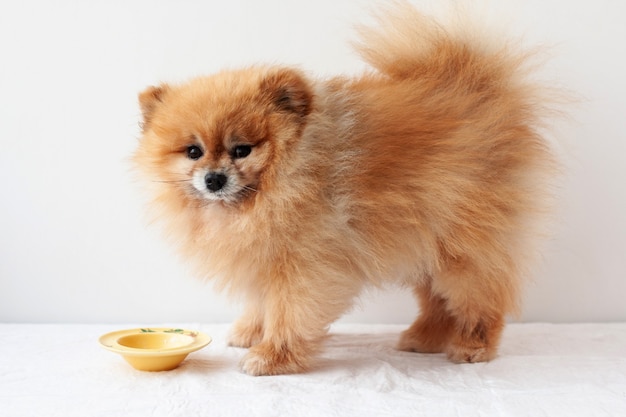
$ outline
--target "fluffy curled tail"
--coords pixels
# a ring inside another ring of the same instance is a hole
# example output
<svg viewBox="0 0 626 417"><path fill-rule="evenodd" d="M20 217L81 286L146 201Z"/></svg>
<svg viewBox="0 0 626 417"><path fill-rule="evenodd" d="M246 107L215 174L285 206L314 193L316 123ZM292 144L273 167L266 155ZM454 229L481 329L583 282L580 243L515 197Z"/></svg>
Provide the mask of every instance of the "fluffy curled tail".
<svg viewBox="0 0 626 417"><path fill-rule="evenodd" d="M520 52L497 36L487 36L482 28L475 27L465 12L456 9L453 15L457 19L452 19L444 25L440 23L432 17L421 13L405 0L397 0L375 14L378 26L362 26L358 28L359 39L354 45L364 60L380 72L395 79L415 79L426 78L432 81L439 81L448 85L483 86L488 79L490 83L505 81L525 75L524 67L530 54Z"/></svg>

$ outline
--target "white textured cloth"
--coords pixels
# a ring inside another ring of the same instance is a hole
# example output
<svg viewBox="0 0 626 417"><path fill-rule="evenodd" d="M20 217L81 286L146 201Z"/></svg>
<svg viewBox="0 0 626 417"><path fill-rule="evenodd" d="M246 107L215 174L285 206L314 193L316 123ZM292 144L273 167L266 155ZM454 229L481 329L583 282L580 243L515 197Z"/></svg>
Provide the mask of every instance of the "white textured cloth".
<svg viewBox="0 0 626 417"><path fill-rule="evenodd" d="M100 325L36 325L0 324L0 415L10 417L33 416L41 417L208 416L487 416L626 416L626 324L511 324L505 330L499 357L489 363L459 365L448 362L443 355L423 355L396 351L393 347L404 325L333 325L327 347L312 371L306 374L269 377L251 377L241 373L237 365L246 350L227 347L226 338L229 326L208 324L177 326L200 330L213 337L213 342L207 347L190 355L177 370L155 373L136 371L119 356L99 347L97 340L102 333L138 326Z"/></svg>

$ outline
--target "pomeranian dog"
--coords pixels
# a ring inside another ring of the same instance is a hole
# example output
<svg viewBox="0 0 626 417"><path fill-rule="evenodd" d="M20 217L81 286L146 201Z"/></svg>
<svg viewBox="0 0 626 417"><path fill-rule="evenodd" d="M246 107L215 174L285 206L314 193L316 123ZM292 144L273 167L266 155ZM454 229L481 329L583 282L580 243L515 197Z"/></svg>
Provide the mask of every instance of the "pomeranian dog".
<svg viewBox="0 0 626 417"><path fill-rule="evenodd" d="M241 369L252 376L305 372L322 346L330 324L348 310L365 286L397 283L411 288L419 302L421 315L400 337L398 348L405 351L445 353L454 362L483 362L495 358L506 315L516 312L547 179L552 175L553 156L541 130L545 114L541 89L528 79L527 56L506 42L496 45L459 25L444 26L402 2L380 12L376 26L361 28L357 51L374 69L358 77L312 78L295 68L276 66L256 66L194 79L184 84L151 86L138 96L143 116L142 137L133 160L154 191L153 205L169 236L202 277L213 277L220 288L242 297L246 303L244 314L234 325L229 344L250 349L241 361Z"/></svg>

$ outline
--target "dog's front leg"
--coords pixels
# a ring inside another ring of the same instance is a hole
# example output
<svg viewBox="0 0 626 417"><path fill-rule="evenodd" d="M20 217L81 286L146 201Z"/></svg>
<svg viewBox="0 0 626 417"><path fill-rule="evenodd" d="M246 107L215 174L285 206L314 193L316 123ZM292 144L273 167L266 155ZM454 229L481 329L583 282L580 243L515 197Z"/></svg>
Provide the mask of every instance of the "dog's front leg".
<svg viewBox="0 0 626 417"><path fill-rule="evenodd" d="M261 342L263 335L263 320L264 313L263 306L255 302L249 302L243 315L234 325L229 336L228 341L229 346L248 348Z"/></svg>
<svg viewBox="0 0 626 417"><path fill-rule="evenodd" d="M260 343L252 346L247 354L240 363L242 370L248 374L257 376L296 373L302 372L308 369L312 359L319 350L330 323L338 317L342 311L335 311L338 305L343 303L330 302L322 297L314 297L309 290L301 285L287 285L276 287L267 293L264 302L265 307L263 337Z"/></svg>

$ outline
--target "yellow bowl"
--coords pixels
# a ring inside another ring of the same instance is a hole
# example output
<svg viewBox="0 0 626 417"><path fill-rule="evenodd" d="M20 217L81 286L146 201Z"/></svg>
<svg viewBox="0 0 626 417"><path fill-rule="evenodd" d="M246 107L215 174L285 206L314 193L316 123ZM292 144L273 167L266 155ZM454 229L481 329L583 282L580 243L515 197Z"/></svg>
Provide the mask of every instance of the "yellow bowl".
<svg viewBox="0 0 626 417"><path fill-rule="evenodd" d="M100 337L99 342L106 349L122 355L125 360L136 369L144 371L164 371L174 369L186 358L189 353L196 351L208 345L211 341L210 337L200 332L182 329L164 328L137 328L108 333Z"/></svg>

